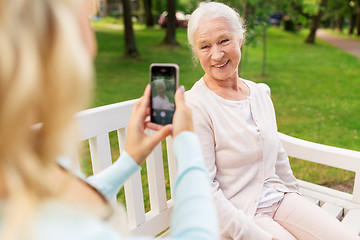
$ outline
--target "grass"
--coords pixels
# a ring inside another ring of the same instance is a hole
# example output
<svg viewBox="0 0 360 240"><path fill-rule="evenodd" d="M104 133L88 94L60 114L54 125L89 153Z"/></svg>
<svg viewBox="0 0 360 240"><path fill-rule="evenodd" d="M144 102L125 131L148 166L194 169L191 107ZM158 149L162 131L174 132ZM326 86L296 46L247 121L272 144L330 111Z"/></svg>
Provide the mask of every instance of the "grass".
<svg viewBox="0 0 360 240"><path fill-rule="evenodd" d="M297 33L288 33L276 28L270 28L268 32L267 73L265 77L261 77L262 57L262 48L246 46L243 53L241 77L258 82L266 82L271 88L271 94L276 112L279 131L292 136L319 143L360 151L360 110L358 112L360 87L360 59L346 53L320 40L314 45L309 45L304 43L307 33L306 29ZM135 31L138 49L141 54L141 58L131 59L123 57L124 47L124 39L122 27L113 27L118 24L111 22L111 27L106 23L95 23L96 35L98 42L98 54L95 61L97 80L97 85L93 106L99 106L140 97L149 79L149 65L154 62L173 62L178 64L180 68L180 83L188 89L204 74L200 66L194 66L186 38L186 31L178 28L176 37L180 45L176 47L171 47L161 44L166 32L161 29L147 29L138 25ZM353 186L354 173L310 163L295 159L290 160L295 177L328 186L340 185ZM86 172L92 173L86 159L84 167ZM116 136L111 136L112 145L116 147ZM113 158L116 159L119 153L113 149ZM148 194L145 189L144 196L148 199Z"/></svg>

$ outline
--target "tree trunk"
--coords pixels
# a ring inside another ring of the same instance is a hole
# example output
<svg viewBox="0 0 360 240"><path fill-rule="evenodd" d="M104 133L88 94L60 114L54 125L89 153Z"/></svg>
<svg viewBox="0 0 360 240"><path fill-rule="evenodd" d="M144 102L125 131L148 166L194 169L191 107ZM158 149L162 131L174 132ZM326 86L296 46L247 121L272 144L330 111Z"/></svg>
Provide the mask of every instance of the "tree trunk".
<svg viewBox="0 0 360 240"><path fill-rule="evenodd" d="M327 3L327 0L321 0L321 2L319 6L319 11L318 13L313 19L312 27L311 27L309 35L305 41L307 43L314 44L315 42L315 40L316 32L320 24L321 20L324 10L325 7Z"/></svg>
<svg viewBox="0 0 360 240"><path fill-rule="evenodd" d="M136 57L140 55L137 49L134 32L131 17L132 19L132 13L130 4L130 0L123 0L124 19L125 33L125 56Z"/></svg>
<svg viewBox="0 0 360 240"><path fill-rule="evenodd" d="M344 21L344 17L338 17L337 22L337 28L340 33L342 33L343 29Z"/></svg>
<svg viewBox="0 0 360 240"><path fill-rule="evenodd" d="M333 16L330 20L330 27L329 25L330 29L334 30L335 28L335 21Z"/></svg>
<svg viewBox="0 0 360 240"><path fill-rule="evenodd" d="M360 36L360 0L358 0L358 4L357 9L358 7L357 14L357 36Z"/></svg>
<svg viewBox="0 0 360 240"><path fill-rule="evenodd" d="M144 8L145 12L145 16L146 26L149 27L153 27L154 25L154 21L151 9L152 3L151 5L151 0L143 0Z"/></svg>
<svg viewBox="0 0 360 240"><path fill-rule="evenodd" d="M142 13L143 5L142 7L143 3L141 1L137 1L132 4L136 4L136 7L134 7L138 9L137 13L138 17L137 21L138 23L139 24L143 24L144 22L143 17L144 17Z"/></svg>
<svg viewBox="0 0 360 240"><path fill-rule="evenodd" d="M167 15L166 34L164 41L164 43L175 46L179 44L178 43L176 40L176 15L175 17L176 11L176 0L167 0L167 10L168 14Z"/></svg>
<svg viewBox="0 0 360 240"><path fill-rule="evenodd" d="M267 30L266 23L264 23L263 30L263 55L262 72L262 76L263 78L266 74L266 58L267 54L266 56L267 42L267 37L266 32Z"/></svg>
<svg viewBox="0 0 360 240"><path fill-rule="evenodd" d="M248 0L245 0L243 5L243 9L242 16L241 16L243 20L246 20L247 16L248 6Z"/></svg>
<svg viewBox="0 0 360 240"><path fill-rule="evenodd" d="M356 23L357 16L356 13L352 13L350 18L349 27L348 34L351 35L355 32L354 31Z"/></svg>

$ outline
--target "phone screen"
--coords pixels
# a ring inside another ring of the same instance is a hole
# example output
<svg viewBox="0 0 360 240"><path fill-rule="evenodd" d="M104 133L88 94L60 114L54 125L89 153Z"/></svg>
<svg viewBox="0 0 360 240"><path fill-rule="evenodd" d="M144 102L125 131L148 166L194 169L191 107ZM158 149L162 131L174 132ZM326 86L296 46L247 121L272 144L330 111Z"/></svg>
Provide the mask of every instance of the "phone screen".
<svg viewBox="0 0 360 240"><path fill-rule="evenodd" d="M171 124L175 109L174 95L177 87L178 70L178 66L175 64L152 64L150 67L151 94L151 121L158 124L164 125Z"/></svg>

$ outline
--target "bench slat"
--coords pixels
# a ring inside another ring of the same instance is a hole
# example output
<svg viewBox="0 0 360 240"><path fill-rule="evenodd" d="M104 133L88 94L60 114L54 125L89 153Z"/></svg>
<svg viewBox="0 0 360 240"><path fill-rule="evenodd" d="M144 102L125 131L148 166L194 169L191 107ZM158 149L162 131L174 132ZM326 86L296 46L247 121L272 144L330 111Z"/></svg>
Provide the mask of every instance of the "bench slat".
<svg viewBox="0 0 360 240"><path fill-rule="evenodd" d="M360 209L350 209L342 221L342 223L352 230L353 231L358 235L360 236Z"/></svg>
<svg viewBox="0 0 360 240"><path fill-rule="evenodd" d="M320 206L320 200L312 198L307 196L303 196L303 197L313 203L318 206Z"/></svg>
<svg viewBox="0 0 360 240"><path fill-rule="evenodd" d="M155 213L151 211L147 213L146 214L146 218L144 222L135 228L131 229L131 232L135 235L146 235L155 236L163 231L169 227L173 203L170 199L167 203L167 209L160 213Z"/></svg>
<svg viewBox="0 0 360 240"><path fill-rule="evenodd" d="M164 174L164 170L161 144L158 144L155 148L153 152L149 156L146 162L148 178L149 191L151 210L152 212L159 213L167 208L166 197L165 179Z"/></svg>
<svg viewBox="0 0 360 240"><path fill-rule="evenodd" d="M111 154L110 143L108 133L104 134L102 134L96 137L90 138L89 141L90 150L92 163L93 173L96 174L100 172L112 164Z"/></svg>
<svg viewBox="0 0 360 240"><path fill-rule="evenodd" d="M339 220L341 220L342 217L344 212L343 208L334 204L327 202L326 202L322 205L322 209L323 209L331 215L335 217Z"/></svg>
<svg viewBox="0 0 360 240"><path fill-rule="evenodd" d="M144 222L145 220L145 214L144 201L142 187L141 175L141 171L140 170L136 172L135 172L132 177L125 182L124 187L125 192L126 206L128 217L128 222L130 227L133 228L138 226Z"/></svg>
<svg viewBox="0 0 360 240"><path fill-rule="evenodd" d="M300 180L298 180L300 184L300 193L308 197L319 200L321 204L322 203L328 202L343 207L345 212L348 209L356 208L360 208L360 204L355 203L351 201L351 194L346 193L315 184L308 182Z"/></svg>
<svg viewBox="0 0 360 240"><path fill-rule="evenodd" d="M168 163L168 167L170 182L171 196L173 196L173 192L176 179L177 175L177 164L175 156L173 150L172 145L173 147L173 138L170 136L166 138L166 144Z"/></svg>
<svg viewBox="0 0 360 240"><path fill-rule="evenodd" d="M126 128L120 128L122 129L118 129L117 132L118 141L119 147L120 152L121 152L125 149L126 137Z"/></svg>

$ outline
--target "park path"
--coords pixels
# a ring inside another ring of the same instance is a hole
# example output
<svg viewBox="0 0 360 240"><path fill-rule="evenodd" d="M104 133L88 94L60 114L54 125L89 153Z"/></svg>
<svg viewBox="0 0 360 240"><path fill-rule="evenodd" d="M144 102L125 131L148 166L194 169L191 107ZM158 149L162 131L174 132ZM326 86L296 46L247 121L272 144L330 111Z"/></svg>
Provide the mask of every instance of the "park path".
<svg viewBox="0 0 360 240"><path fill-rule="evenodd" d="M322 29L318 29L316 33L316 36L320 39L325 41L332 45L341 49L351 54L360 58L360 41L355 40L342 37L332 34L329 33Z"/></svg>

